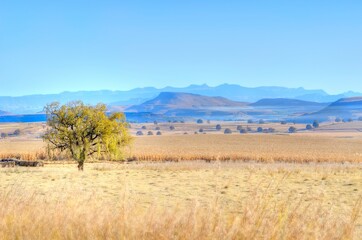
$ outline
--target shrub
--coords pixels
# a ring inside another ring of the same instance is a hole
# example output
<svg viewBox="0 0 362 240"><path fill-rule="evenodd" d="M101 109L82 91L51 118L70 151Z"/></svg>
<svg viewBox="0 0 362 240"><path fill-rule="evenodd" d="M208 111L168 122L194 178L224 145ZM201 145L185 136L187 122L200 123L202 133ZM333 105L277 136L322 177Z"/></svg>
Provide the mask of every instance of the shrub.
<svg viewBox="0 0 362 240"><path fill-rule="evenodd" d="M261 133L262 131L263 133L263 128L262 127L258 127L257 130L257 132Z"/></svg>
<svg viewBox="0 0 362 240"><path fill-rule="evenodd" d="M154 125L158 125L158 122L156 121L154 121Z"/></svg>
<svg viewBox="0 0 362 240"><path fill-rule="evenodd" d="M254 123L253 122L252 118L251 120L250 118L247 122L250 124Z"/></svg>
<svg viewBox="0 0 362 240"><path fill-rule="evenodd" d="M159 131L155 134L158 135L162 135L161 131Z"/></svg>
<svg viewBox="0 0 362 240"><path fill-rule="evenodd" d="M144 130L148 128L145 126L140 127Z"/></svg>
<svg viewBox="0 0 362 240"><path fill-rule="evenodd" d="M175 130L175 128L172 124L169 128L171 131Z"/></svg>
<svg viewBox="0 0 362 240"><path fill-rule="evenodd" d="M349 117L348 122L353 122L353 120L354 119L350 118Z"/></svg>
<svg viewBox="0 0 362 240"><path fill-rule="evenodd" d="M13 135L18 136L21 134L21 130L20 129L16 129L13 133Z"/></svg>
<svg viewBox="0 0 362 240"><path fill-rule="evenodd" d="M203 122L203 120L202 119L198 119L197 122L197 124L202 124Z"/></svg>
<svg viewBox="0 0 362 240"><path fill-rule="evenodd" d="M219 124L216 125L216 130L218 130L218 131L222 129L221 125Z"/></svg>
<svg viewBox="0 0 362 240"><path fill-rule="evenodd" d="M276 130L273 128L268 128L268 132L270 133L274 133Z"/></svg>
<svg viewBox="0 0 362 240"><path fill-rule="evenodd" d="M1 132L1 138L5 138L9 135L8 134L3 132L2 134Z"/></svg>
<svg viewBox="0 0 362 240"><path fill-rule="evenodd" d="M148 131L147 135L154 135L152 131Z"/></svg>
<svg viewBox="0 0 362 240"><path fill-rule="evenodd" d="M296 128L292 126L292 128L291 126L288 130L289 133L294 133L298 130Z"/></svg>
<svg viewBox="0 0 362 240"><path fill-rule="evenodd" d="M284 120L280 122L282 125L286 125L287 123L287 121L284 121Z"/></svg>
<svg viewBox="0 0 362 240"><path fill-rule="evenodd" d="M259 122L259 124L264 124L266 122L262 119L260 119Z"/></svg>
<svg viewBox="0 0 362 240"><path fill-rule="evenodd" d="M231 134L232 133L231 129L227 128L224 130L224 134Z"/></svg>
<svg viewBox="0 0 362 240"><path fill-rule="evenodd" d="M307 124L306 127L307 130L311 130L313 128L311 124Z"/></svg>
<svg viewBox="0 0 362 240"><path fill-rule="evenodd" d="M319 127L319 123L318 120L314 120L313 125L314 128L318 128Z"/></svg>
<svg viewBox="0 0 362 240"><path fill-rule="evenodd" d="M201 128L199 130L200 133L204 132L204 130L205 129Z"/></svg>
<svg viewBox="0 0 362 240"><path fill-rule="evenodd" d="M243 134L247 133L247 130L243 128L241 130L240 128L240 133Z"/></svg>
<svg viewBox="0 0 362 240"><path fill-rule="evenodd" d="M143 132L141 131L137 131L136 134L138 136L142 136L143 134Z"/></svg>
<svg viewBox="0 0 362 240"><path fill-rule="evenodd" d="M342 122L342 119L339 117L338 116L335 120L335 122Z"/></svg>
<svg viewBox="0 0 362 240"><path fill-rule="evenodd" d="M238 125L236 129L238 130L236 131L241 131L239 130L243 129L242 125Z"/></svg>
<svg viewBox="0 0 362 240"><path fill-rule="evenodd" d="M158 126L154 129L156 130L160 130L160 127Z"/></svg>
<svg viewBox="0 0 362 240"><path fill-rule="evenodd" d="M251 132L252 130L252 128L248 126L246 127L248 128L246 128L248 132Z"/></svg>

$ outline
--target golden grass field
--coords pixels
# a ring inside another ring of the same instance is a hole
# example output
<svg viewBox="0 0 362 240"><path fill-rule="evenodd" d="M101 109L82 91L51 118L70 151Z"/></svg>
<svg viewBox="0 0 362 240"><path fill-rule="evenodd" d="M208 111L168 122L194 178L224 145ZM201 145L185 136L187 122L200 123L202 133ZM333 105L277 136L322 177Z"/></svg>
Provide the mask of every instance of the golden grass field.
<svg viewBox="0 0 362 240"><path fill-rule="evenodd" d="M176 125L176 131L166 131L168 124L161 125L164 134L160 136L147 136L135 137L133 147L127 150L127 158L138 161L128 162L86 163L84 172L78 172L76 165L65 161L49 162L42 168L0 168L0 239L362 239L362 142L361 123L327 124L314 131L288 134L284 131L287 126L267 125L281 128L274 134L236 134L227 135L210 132L203 134L191 134L200 126L195 124ZM46 158L43 141L38 138L44 129L41 124L0 124L0 132L20 128L23 135L0 140L0 157L15 156L30 159ZM133 124L131 132L139 130L143 126ZM234 129L238 123L221 123ZM147 130L154 126L148 123ZM185 136L184 131L190 132Z"/></svg>
<svg viewBox="0 0 362 240"><path fill-rule="evenodd" d="M0 187L0 239L360 239L362 232L362 222L360 217L362 184L361 177L362 166L358 165L325 164L319 165L225 163L190 162L164 163L118 164L114 163L88 164L85 172L78 172L74 164L55 164L47 165L43 168L30 168L0 169L1 178Z"/></svg>

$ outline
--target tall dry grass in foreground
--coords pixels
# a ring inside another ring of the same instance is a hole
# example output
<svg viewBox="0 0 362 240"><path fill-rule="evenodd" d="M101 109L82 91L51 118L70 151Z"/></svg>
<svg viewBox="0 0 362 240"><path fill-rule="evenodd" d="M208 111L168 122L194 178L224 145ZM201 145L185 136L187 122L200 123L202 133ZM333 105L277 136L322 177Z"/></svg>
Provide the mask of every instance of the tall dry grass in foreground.
<svg viewBox="0 0 362 240"><path fill-rule="evenodd" d="M88 198L84 198L81 193L61 196L52 201L46 196L39 195L35 192L26 192L14 187L0 192L0 239L27 239L31 240L54 239L352 239L356 237L355 232L356 223L361 207L361 201L358 201L348 217L344 218L333 216L321 201L310 205L303 204L303 198L296 202L289 202L287 197L282 201L273 201L273 196L269 193L250 195L245 202L244 207L236 213L225 215L223 211L223 206L219 204L218 199L211 199L205 206L195 202L184 208L176 206L168 209L160 208L155 201L150 208L143 209L138 206L137 202L129 201L126 192L122 194L117 203L109 203L98 200L96 194Z"/></svg>

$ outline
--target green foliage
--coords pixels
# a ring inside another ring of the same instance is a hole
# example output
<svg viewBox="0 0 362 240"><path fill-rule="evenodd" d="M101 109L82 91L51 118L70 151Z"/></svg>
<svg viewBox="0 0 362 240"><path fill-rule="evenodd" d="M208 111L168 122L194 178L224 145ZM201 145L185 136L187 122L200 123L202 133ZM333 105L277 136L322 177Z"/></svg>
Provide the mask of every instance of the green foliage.
<svg viewBox="0 0 362 240"><path fill-rule="evenodd" d="M123 113L114 113L109 116L106 115L106 107L103 103L95 106L88 106L79 101L61 105L58 103L53 103L46 106L45 109L47 116L47 124L49 128L43 137L48 144L49 148L53 150L57 149L69 153L72 158L78 162L78 169L83 170L84 163L88 157L97 154L99 158L104 156L110 159L123 159L123 149L131 143L132 139L128 131L128 124Z"/></svg>

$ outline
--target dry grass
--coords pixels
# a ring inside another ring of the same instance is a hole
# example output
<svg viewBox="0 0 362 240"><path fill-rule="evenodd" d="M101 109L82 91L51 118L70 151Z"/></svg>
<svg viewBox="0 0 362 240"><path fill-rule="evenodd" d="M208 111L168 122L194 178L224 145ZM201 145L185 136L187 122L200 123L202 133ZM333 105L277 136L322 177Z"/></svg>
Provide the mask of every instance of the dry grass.
<svg viewBox="0 0 362 240"><path fill-rule="evenodd" d="M126 156L130 159L142 161L165 161L198 160L215 161L220 160L251 161L271 163L272 162L294 162L299 163L322 162L335 162L342 163L349 162L353 163L362 162L362 137L343 137L321 136L317 134L311 136L303 134L287 135L267 134L227 135L209 135L184 135L150 136L136 137L134 146L127 150ZM9 157L19 157L30 160L41 159L46 159L47 155L45 151L44 143L40 140L12 140L0 140L0 158Z"/></svg>
<svg viewBox="0 0 362 240"><path fill-rule="evenodd" d="M340 138L313 136L295 135L250 135L203 135L165 136L161 137L153 136L141 137L136 139L134 149L130 154L136 159L144 161L158 161L199 160L236 160L266 162L295 162L299 163L320 162L362 162L362 138Z"/></svg>
<svg viewBox="0 0 362 240"><path fill-rule="evenodd" d="M176 239L357 239L362 232L360 215L361 205L361 167L357 165L345 166L328 164L320 165L273 164L269 165L256 164L184 162L180 163L148 164L88 164L85 173L77 172L75 165L52 165L37 169L0 169L1 180L0 185L0 239Z"/></svg>

